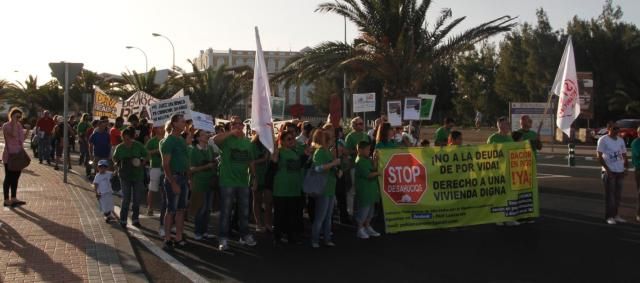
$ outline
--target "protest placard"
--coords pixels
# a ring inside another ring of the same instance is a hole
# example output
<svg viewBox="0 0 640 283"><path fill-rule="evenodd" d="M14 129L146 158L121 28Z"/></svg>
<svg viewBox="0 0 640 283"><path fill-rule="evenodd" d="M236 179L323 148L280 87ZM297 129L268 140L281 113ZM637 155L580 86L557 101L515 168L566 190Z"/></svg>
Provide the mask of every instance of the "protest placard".
<svg viewBox="0 0 640 283"><path fill-rule="evenodd" d="M194 111L191 111L191 118L193 122L193 128L203 130L211 133L215 133L214 121L211 115L209 115L202 113Z"/></svg>
<svg viewBox="0 0 640 283"><path fill-rule="evenodd" d="M191 115L189 97L185 95L184 97L162 100L156 103L150 105L149 109L151 117L153 121L154 127L158 127L163 125L174 114L180 114L184 115L184 119L187 120L191 119Z"/></svg>
<svg viewBox="0 0 640 283"><path fill-rule="evenodd" d="M112 122L119 116L122 105L121 98L115 96L111 96L107 94L99 88L96 87L95 91L94 100L93 111L94 119L99 119L104 116L108 117Z"/></svg>

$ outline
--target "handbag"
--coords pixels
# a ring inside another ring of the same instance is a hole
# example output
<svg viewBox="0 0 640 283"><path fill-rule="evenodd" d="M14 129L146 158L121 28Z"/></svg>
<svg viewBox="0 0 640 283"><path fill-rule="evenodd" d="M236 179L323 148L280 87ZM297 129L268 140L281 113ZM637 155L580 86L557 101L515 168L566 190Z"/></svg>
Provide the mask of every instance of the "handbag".
<svg viewBox="0 0 640 283"><path fill-rule="evenodd" d="M9 171L20 171L27 167L30 164L31 160L30 158L24 149L20 149L20 151L16 153L10 153L9 155L8 166Z"/></svg>
<svg viewBox="0 0 640 283"><path fill-rule="evenodd" d="M120 177L118 172L117 171L113 173L110 179L111 187L112 187L112 191L117 192L119 192L121 189Z"/></svg>
<svg viewBox="0 0 640 283"><path fill-rule="evenodd" d="M327 173L320 172L316 172L312 165L312 168L308 169L303 182L303 191L309 195L314 196L321 195L325 190L328 179Z"/></svg>

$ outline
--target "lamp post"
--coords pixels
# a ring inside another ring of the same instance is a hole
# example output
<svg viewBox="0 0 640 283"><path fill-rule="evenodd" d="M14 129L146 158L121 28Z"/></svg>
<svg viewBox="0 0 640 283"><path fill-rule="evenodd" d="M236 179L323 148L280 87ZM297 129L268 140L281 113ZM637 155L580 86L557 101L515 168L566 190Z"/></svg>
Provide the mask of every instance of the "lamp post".
<svg viewBox="0 0 640 283"><path fill-rule="evenodd" d="M172 48L172 59L173 57L172 64L172 70L175 70L175 49L173 44L171 40L167 37L161 34L157 33L152 33L152 36L157 37L162 37L166 39L170 44Z"/></svg>
<svg viewBox="0 0 640 283"><path fill-rule="evenodd" d="M145 58L145 73L149 72L148 71L148 61L147 54L140 48L133 46L126 46L127 49L136 49L142 52Z"/></svg>

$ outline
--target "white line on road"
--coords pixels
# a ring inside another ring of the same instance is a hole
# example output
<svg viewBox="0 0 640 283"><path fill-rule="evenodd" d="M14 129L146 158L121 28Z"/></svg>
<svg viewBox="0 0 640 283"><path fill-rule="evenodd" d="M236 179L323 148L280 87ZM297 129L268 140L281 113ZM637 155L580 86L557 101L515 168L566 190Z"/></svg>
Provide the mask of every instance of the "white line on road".
<svg viewBox="0 0 640 283"><path fill-rule="evenodd" d="M554 178L568 178L571 176L563 175L548 174L542 173L538 173L537 179Z"/></svg>
<svg viewBox="0 0 640 283"><path fill-rule="evenodd" d="M588 166L578 165L571 167L567 165L557 164L537 163L538 166L555 167L568 168L568 169L572 168L583 169L596 169L600 170L602 168L599 166ZM635 168L629 168L629 171L635 171Z"/></svg>
<svg viewBox="0 0 640 283"><path fill-rule="evenodd" d="M208 280L187 267L179 261L156 245L141 232L137 227L133 226L127 226L128 231L132 236L136 238L149 250L164 261L181 274L193 282L209 282ZM115 205L114 209L117 215L120 215L120 207Z"/></svg>

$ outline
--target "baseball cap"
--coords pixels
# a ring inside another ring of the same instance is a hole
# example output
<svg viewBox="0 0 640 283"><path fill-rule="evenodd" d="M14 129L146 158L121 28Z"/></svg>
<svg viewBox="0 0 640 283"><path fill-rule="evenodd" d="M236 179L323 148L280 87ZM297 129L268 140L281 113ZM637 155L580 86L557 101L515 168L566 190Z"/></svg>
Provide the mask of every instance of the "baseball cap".
<svg viewBox="0 0 640 283"><path fill-rule="evenodd" d="M108 167L109 165L109 164L108 160L104 159L102 161L101 159L98 163L98 167L103 166Z"/></svg>

